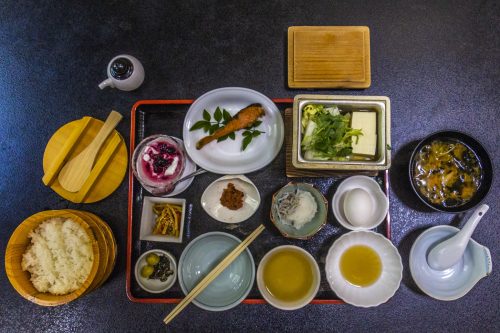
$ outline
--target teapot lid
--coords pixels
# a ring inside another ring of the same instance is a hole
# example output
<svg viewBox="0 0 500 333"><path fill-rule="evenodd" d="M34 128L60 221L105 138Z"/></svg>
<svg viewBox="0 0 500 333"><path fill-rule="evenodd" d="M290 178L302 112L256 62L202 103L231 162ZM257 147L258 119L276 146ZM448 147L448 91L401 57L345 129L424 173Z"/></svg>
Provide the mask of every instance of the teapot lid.
<svg viewBox="0 0 500 333"><path fill-rule="evenodd" d="M112 77L118 80L124 80L128 78L132 75L134 68L133 64L132 63L129 59L122 57L116 59L111 63L110 68L110 73Z"/></svg>

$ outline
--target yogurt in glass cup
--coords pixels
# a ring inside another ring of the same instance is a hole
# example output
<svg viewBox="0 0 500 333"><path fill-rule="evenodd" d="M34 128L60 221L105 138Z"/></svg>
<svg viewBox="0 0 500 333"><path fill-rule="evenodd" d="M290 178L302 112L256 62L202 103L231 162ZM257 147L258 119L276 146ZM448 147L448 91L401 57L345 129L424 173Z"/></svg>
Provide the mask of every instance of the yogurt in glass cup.
<svg viewBox="0 0 500 333"><path fill-rule="evenodd" d="M134 175L145 189L154 195L160 196L170 192L173 184L180 178L184 170L186 163L186 154L182 144L178 139L165 135L153 135L146 138L139 143L134 151L132 162L132 167Z"/></svg>

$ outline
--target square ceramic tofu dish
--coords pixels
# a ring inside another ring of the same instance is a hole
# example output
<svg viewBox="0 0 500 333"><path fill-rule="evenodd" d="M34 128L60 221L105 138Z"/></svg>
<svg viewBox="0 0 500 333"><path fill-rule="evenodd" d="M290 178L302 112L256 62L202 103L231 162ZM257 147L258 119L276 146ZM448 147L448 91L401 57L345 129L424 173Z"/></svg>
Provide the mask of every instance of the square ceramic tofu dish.
<svg viewBox="0 0 500 333"><path fill-rule="evenodd" d="M292 161L293 166L298 169L353 171L369 171L386 170L390 168L391 162L390 113L390 101L388 97L380 96L346 96L324 95L298 95L294 98L293 109L293 128ZM306 154L301 144L305 134L302 125L303 109L310 104L319 104L328 107L338 106L341 114L351 113L351 122L356 122L355 126L359 127L359 123L368 123L372 126L366 126L365 137L359 136L356 149L359 150L360 144L366 144L368 139L374 140L365 146L363 152L370 151L367 155L354 154L341 161L316 159ZM352 116L356 113L356 117Z"/></svg>

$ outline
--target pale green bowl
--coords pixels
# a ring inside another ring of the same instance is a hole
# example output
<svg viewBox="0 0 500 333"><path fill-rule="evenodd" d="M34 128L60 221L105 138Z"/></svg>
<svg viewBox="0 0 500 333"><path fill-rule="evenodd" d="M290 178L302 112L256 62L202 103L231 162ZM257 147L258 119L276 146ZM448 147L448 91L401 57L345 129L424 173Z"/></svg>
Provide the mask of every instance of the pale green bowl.
<svg viewBox="0 0 500 333"><path fill-rule="evenodd" d="M179 260L178 271L178 279L183 293L187 295L201 280L241 242L237 237L223 232L208 232L196 238L187 245ZM244 300L250 291L253 285L255 277L255 266L253 258L248 248L244 252L239 255L231 264L194 299L193 303L203 309L211 311L222 311L227 310L236 306Z"/></svg>
<svg viewBox="0 0 500 333"><path fill-rule="evenodd" d="M273 195L271 210L271 219L273 223L278 229L284 237L298 239L309 239L320 230L327 222L328 202L321 192L320 192L310 184L304 183L298 183L290 182ZM285 193L297 191L297 189L311 193L317 204L317 211L312 220L304 225L299 229L294 228L293 226L282 223L277 212L277 204L276 200Z"/></svg>

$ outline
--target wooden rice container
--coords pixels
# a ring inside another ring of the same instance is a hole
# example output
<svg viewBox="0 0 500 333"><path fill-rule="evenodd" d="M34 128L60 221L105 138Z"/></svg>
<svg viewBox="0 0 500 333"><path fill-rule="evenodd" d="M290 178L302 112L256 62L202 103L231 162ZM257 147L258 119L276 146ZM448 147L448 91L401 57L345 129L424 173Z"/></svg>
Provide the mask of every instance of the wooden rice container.
<svg viewBox="0 0 500 333"><path fill-rule="evenodd" d="M82 219L76 215L66 211L51 210L38 213L31 216L25 220L16 228L7 245L5 256L5 267L7 276L10 282L15 289L21 296L34 303L44 306L55 306L67 303L74 300L85 293L92 283L99 267L100 259L99 247L91 227ZM30 280L30 273L22 270L21 264L23 255L31 241L28 237L29 233L43 222L51 218L57 217L69 218L82 226L91 240L94 259L92 267L88 277L79 289L65 295L53 295L49 293L41 293L36 290Z"/></svg>

